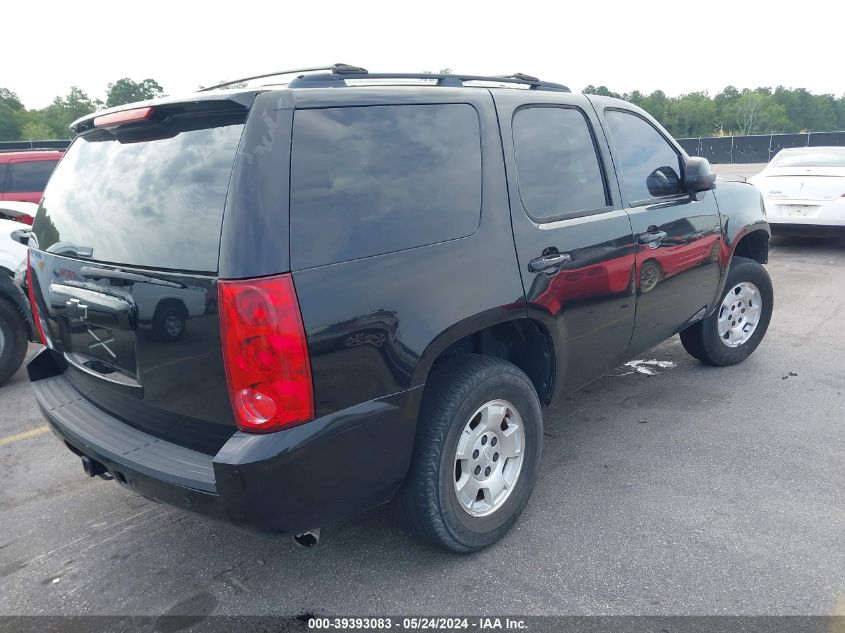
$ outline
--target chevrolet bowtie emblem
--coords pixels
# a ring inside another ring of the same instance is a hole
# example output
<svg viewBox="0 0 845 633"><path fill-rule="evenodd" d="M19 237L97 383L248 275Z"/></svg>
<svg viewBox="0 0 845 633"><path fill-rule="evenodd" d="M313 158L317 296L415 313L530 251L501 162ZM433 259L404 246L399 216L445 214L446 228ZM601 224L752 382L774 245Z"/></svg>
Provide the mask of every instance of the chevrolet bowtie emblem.
<svg viewBox="0 0 845 633"><path fill-rule="evenodd" d="M88 306L77 299L73 298L65 302L65 314L71 318L76 318L83 320L87 318L88 314Z"/></svg>

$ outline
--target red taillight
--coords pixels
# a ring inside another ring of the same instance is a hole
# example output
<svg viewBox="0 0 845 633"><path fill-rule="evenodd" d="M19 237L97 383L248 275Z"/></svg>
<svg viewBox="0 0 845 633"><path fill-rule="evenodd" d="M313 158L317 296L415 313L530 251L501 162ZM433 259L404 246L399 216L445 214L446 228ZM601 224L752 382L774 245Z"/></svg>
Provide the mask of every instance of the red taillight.
<svg viewBox="0 0 845 633"><path fill-rule="evenodd" d="M314 416L312 378L307 344L292 277L285 275L249 280L222 280L218 283L219 309L224 361L231 401L239 428L245 431L270 432L311 420Z"/></svg>
<svg viewBox="0 0 845 633"><path fill-rule="evenodd" d="M29 249L27 260L27 282L33 320L35 324L41 343L48 346L48 339L45 334L44 328L39 314L35 297L35 288L33 283L32 264L32 255L33 251Z"/></svg>
<svg viewBox="0 0 845 633"><path fill-rule="evenodd" d="M144 107L142 108L131 109L99 116L94 119L94 127L110 127L147 120L152 116L153 111L153 107Z"/></svg>
<svg viewBox="0 0 845 633"><path fill-rule="evenodd" d="M29 215L24 213L14 219L19 222L31 226L33 225L34 218Z"/></svg>

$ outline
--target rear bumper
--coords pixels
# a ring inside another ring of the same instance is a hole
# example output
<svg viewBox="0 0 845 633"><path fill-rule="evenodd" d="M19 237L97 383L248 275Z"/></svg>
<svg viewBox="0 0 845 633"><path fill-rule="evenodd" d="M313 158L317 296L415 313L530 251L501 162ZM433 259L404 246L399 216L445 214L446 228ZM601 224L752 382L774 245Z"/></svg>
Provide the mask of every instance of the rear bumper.
<svg viewBox="0 0 845 633"><path fill-rule="evenodd" d="M764 198L768 222L773 225L845 227L845 197L831 201L791 200Z"/></svg>
<svg viewBox="0 0 845 633"><path fill-rule="evenodd" d="M104 412L83 397L61 373L51 375L44 368L52 363L49 350L44 350L31 361L29 369L36 401L57 436L75 453L101 462L117 481L146 497L230 523L250 531L266 533L299 533L354 514L389 500L401 484L410 461L421 387L362 404L284 431L261 435L236 432L216 455L200 453L149 435Z"/></svg>

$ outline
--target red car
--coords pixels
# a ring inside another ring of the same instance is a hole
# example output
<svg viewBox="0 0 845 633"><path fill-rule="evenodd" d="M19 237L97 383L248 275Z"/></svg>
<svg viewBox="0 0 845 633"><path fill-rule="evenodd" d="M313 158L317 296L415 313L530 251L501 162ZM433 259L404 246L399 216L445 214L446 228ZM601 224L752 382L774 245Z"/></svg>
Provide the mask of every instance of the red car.
<svg viewBox="0 0 845 633"><path fill-rule="evenodd" d="M39 203L44 189L54 168L64 152L53 150L28 150L22 151L0 152L0 200L6 200Z"/></svg>

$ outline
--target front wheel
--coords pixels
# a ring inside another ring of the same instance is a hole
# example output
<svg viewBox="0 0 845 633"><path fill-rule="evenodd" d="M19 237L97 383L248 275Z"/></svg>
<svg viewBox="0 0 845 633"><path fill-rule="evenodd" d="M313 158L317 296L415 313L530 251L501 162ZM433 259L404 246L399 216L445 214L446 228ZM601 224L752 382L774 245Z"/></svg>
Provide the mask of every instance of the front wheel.
<svg viewBox="0 0 845 633"><path fill-rule="evenodd" d="M688 353L705 363L718 366L733 365L746 359L758 346L766 333L773 311L773 291L771 281L765 268L756 261L734 256L727 278L725 289L717 308L710 316L679 333L681 341Z"/></svg>
<svg viewBox="0 0 845 633"><path fill-rule="evenodd" d="M394 503L397 516L410 532L443 549L461 553L476 551L497 541L512 527L527 504L537 478L543 438L540 402L533 384L519 368L504 360L467 353L447 361L434 371L428 382L419 417L417 437L410 471Z"/></svg>

